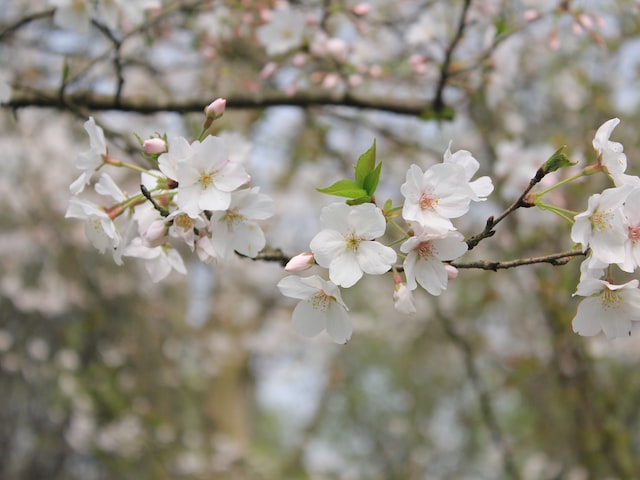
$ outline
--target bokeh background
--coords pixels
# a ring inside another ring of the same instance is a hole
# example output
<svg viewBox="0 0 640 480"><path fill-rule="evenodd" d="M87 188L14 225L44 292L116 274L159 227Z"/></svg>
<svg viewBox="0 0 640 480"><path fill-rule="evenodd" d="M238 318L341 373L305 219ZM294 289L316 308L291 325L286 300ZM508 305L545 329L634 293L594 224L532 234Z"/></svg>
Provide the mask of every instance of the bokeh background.
<svg viewBox="0 0 640 480"><path fill-rule="evenodd" d="M216 127L262 191L275 199L278 213L264 224L269 246L290 255L304 251L319 228L319 209L335 200L314 190L350 175L355 161L376 139L383 172L377 199L402 202L399 189L412 162L424 168L441 161L446 148L471 150L496 186L495 193L455 224L466 237L481 231L488 216L499 213L517 198L539 166L563 144L578 167L596 161L591 142L597 127L610 118L622 119L611 138L624 144L631 174L639 174L640 7L637 1L414 0L326 1L203 1L125 2L101 0L77 5L118 8L114 24L98 9L87 29L60 26L55 14L69 1L0 0L0 211L0 478L11 480L194 479L640 479L640 426L639 331L624 339L582 338L572 332L579 258L560 268L545 264L498 271L463 270L439 298L416 292L417 314L406 316L394 311L392 275L366 278L343 294L356 330L347 346L334 345L325 333L309 340L289 328L293 301L281 296L275 285L285 274L280 264L239 258L222 265L204 265L186 250L187 276L174 273L158 284L151 282L142 262L129 257L121 267L91 247L80 221L64 219L77 154L89 148L83 123L91 114L106 131L110 155L144 163L134 133L145 139L157 132L194 138L203 120L202 108L218 96L228 98L227 110ZM570 225L548 212L522 208L463 259L509 260L571 249ZM306 23L302 40L274 54L258 31L285 10L302 13ZM605 178L594 177L559 190L548 200L577 212L585 209L588 196L609 186ZM138 189L138 176L114 170L112 174L130 191Z"/></svg>

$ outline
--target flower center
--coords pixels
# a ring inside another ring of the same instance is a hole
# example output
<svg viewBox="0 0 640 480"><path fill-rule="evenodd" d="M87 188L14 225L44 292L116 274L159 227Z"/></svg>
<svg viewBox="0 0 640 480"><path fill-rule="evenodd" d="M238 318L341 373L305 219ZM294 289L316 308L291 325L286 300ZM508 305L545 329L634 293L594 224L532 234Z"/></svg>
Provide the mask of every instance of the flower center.
<svg viewBox="0 0 640 480"><path fill-rule="evenodd" d="M206 189L214 183L215 177L215 172L202 172L198 180L200 184L202 189Z"/></svg>
<svg viewBox="0 0 640 480"><path fill-rule="evenodd" d="M177 215L174 220L174 224L178 227L182 228L185 232L189 230L193 227L194 223L192 219L186 213L182 213L178 215Z"/></svg>
<svg viewBox="0 0 640 480"><path fill-rule="evenodd" d="M602 212L596 210L589 218L592 226L592 230L596 231L601 232L612 226L610 221L613 215L610 210L606 210Z"/></svg>
<svg viewBox="0 0 640 480"><path fill-rule="evenodd" d="M309 301L311 302L312 307L316 310L326 311L330 303L334 298L328 294L324 290L320 290L311 297Z"/></svg>
<svg viewBox="0 0 640 480"><path fill-rule="evenodd" d="M429 193L425 192L421 196L419 200L419 204L421 209L423 210L432 209L438 204L438 199L434 197L432 197Z"/></svg>
<svg viewBox="0 0 640 480"><path fill-rule="evenodd" d="M637 226L632 226L628 227L628 237L633 243L637 243L640 242L640 225L635 225Z"/></svg>
<svg viewBox="0 0 640 480"><path fill-rule="evenodd" d="M434 252L434 248L432 243L428 241L423 241L417 246L416 251L418 255L421 259L426 260L433 256Z"/></svg>
<svg viewBox="0 0 640 480"><path fill-rule="evenodd" d="M618 309L621 304L621 299L619 293L616 291L605 288L602 293L602 305L604 309Z"/></svg>
<svg viewBox="0 0 640 480"><path fill-rule="evenodd" d="M350 233L345 237L346 241L346 248L354 251L357 251L359 245L362 240L362 238L357 236L355 233Z"/></svg>

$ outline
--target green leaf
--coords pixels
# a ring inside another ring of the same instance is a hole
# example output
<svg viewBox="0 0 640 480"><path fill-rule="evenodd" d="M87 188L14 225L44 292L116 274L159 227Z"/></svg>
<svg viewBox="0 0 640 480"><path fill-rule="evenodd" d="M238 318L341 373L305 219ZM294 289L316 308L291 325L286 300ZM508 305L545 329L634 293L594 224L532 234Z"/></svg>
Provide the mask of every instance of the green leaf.
<svg viewBox="0 0 640 480"><path fill-rule="evenodd" d="M355 170L355 180L358 186L364 187L365 181L369 173L373 171L375 166L376 156L376 142L374 138L372 146L364 153L360 156L356 165Z"/></svg>
<svg viewBox="0 0 640 480"><path fill-rule="evenodd" d="M368 173L364 180L363 186L366 191L369 195L369 196L373 196L378 185L379 180L382 166L382 161L375 167L375 169Z"/></svg>
<svg viewBox="0 0 640 480"><path fill-rule="evenodd" d="M371 197L369 196L364 196L356 198L355 198L351 200L347 200L347 204L351 206L366 203L371 201Z"/></svg>
<svg viewBox="0 0 640 480"><path fill-rule="evenodd" d="M566 146L562 146L548 159L542 167L543 172L547 174L569 166L575 165L577 162L571 162L568 157L564 152Z"/></svg>
<svg viewBox="0 0 640 480"><path fill-rule="evenodd" d="M344 179L336 182L331 186L323 188L317 188L317 192L350 198L354 199L367 196L367 191L362 188L352 180Z"/></svg>

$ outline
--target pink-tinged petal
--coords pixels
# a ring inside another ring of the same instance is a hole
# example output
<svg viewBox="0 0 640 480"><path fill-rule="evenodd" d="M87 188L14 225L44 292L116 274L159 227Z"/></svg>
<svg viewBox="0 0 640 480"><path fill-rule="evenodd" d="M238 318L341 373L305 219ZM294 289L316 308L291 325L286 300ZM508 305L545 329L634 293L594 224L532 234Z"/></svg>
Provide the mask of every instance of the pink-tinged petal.
<svg viewBox="0 0 640 480"><path fill-rule="evenodd" d="M351 338L353 330L350 318L344 308L332 301L329 306L326 312L326 328L329 335L333 341L339 344L344 344Z"/></svg>
<svg viewBox="0 0 640 480"><path fill-rule="evenodd" d="M305 282L299 277L294 275L290 275L280 280L277 286L283 295L293 298L303 300L308 299L318 292L318 288Z"/></svg>
<svg viewBox="0 0 640 480"><path fill-rule="evenodd" d="M338 232L334 230L322 230L311 240L310 247L318 264L323 267L327 268L333 259L343 254L346 250L346 242L343 236Z"/></svg>
<svg viewBox="0 0 640 480"><path fill-rule="evenodd" d="M196 218L202 211L198 204L201 189L196 185L192 185L179 188L176 200L178 207L192 218Z"/></svg>
<svg viewBox="0 0 640 480"><path fill-rule="evenodd" d="M332 282L337 285L347 288L352 286L364 275L358 263L356 256L351 252L346 252L331 261L329 265L329 275Z"/></svg>
<svg viewBox="0 0 640 480"><path fill-rule="evenodd" d="M423 193L424 179L424 172L417 165L413 164L409 167L406 176L406 182L401 185L401 192L408 201L417 202L422 194Z"/></svg>
<svg viewBox="0 0 640 480"><path fill-rule="evenodd" d="M381 210L370 202L365 204L353 206L349 213L348 220L351 230L355 231L357 235L368 240L372 240L383 235L386 228L386 222Z"/></svg>
<svg viewBox="0 0 640 480"><path fill-rule="evenodd" d="M361 269L368 274L382 274L390 270L391 266L397 259L397 253L391 248L374 241L362 241L358 248L357 259Z"/></svg>
<svg viewBox="0 0 640 480"><path fill-rule="evenodd" d="M292 315L292 326L293 330L302 335L308 337L313 337L320 333L326 326L326 312L318 308L314 308L313 302L306 300L301 300L295 308Z"/></svg>
<svg viewBox="0 0 640 480"><path fill-rule="evenodd" d="M349 230L348 216L351 210L349 206L343 203L332 203L322 209L320 217L321 226L323 230L333 230L342 233L347 233Z"/></svg>
<svg viewBox="0 0 640 480"><path fill-rule="evenodd" d="M573 331L583 336L593 336L599 333L602 329L601 320L607 314L603 311L600 297L587 297L578 306L577 312L572 322Z"/></svg>

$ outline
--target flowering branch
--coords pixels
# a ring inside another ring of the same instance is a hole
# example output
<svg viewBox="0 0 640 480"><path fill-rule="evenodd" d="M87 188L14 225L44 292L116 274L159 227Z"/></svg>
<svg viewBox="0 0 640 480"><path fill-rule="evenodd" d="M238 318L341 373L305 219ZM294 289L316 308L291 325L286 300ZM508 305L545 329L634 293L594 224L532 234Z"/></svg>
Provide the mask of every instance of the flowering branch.
<svg viewBox="0 0 640 480"><path fill-rule="evenodd" d="M555 266L565 265L570 261L572 257L587 255L580 250L568 250L570 251L560 252L553 254L535 257L525 258L508 261L485 261L461 262L451 261L449 264L459 269L479 269L496 271L500 269L507 269L527 265L543 263L548 263Z"/></svg>

